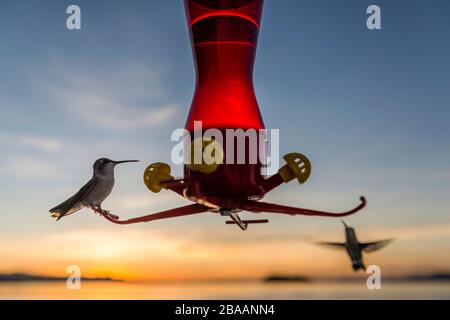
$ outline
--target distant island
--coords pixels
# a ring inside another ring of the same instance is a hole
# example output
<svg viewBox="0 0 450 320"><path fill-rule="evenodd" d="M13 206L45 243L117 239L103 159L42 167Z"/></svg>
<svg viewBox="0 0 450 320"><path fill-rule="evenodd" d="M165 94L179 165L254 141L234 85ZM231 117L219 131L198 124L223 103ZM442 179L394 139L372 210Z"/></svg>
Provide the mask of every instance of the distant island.
<svg viewBox="0 0 450 320"><path fill-rule="evenodd" d="M58 277L46 276L34 275L19 273L15 273L11 274L0 274L0 282L57 282L66 281L68 277ZM82 277L81 280L84 281L93 281L116 282L120 282L123 280L119 280L108 277L95 277L91 278L87 277Z"/></svg>
<svg viewBox="0 0 450 320"><path fill-rule="evenodd" d="M311 279L305 276L297 275L292 276L280 275L273 275L266 277L263 281L268 283L273 282L309 282L312 280Z"/></svg>
<svg viewBox="0 0 450 320"><path fill-rule="evenodd" d="M269 275L261 280L266 283L283 282L293 282L297 283L316 282L349 282L360 281L365 276L345 277L331 277L315 278L309 277L302 275L276 275ZM421 274L417 274L401 276L389 276L383 277L382 281L393 282L417 282L428 281L443 282L450 281L450 273L436 273L425 275Z"/></svg>
<svg viewBox="0 0 450 320"><path fill-rule="evenodd" d="M291 283L332 282L339 283L360 281L368 276L364 272L354 276L344 277L311 277L303 275L291 275L275 274L269 275L261 279L249 278L210 279L196 279L174 280L167 279L156 281L158 283L182 282L203 283L217 283L240 282L255 282L253 281L268 283ZM450 282L450 273L435 273L433 274L414 274L402 276L386 276L381 280L388 282L423 282L427 281L436 282ZM13 273L9 274L0 274L0 283L5 282L65 282L68 277L59 277L40 275L36 275L21 273ZM125 280L116 279L109 277L82 277L81 281L100 282L122 282Z"/></svg>
<svg viewBox="0 0 450 320"><path fill-rule="evenodd" d="M437 274L423 275L412 275L404 277L403 278L404 280L411 281L450 281L450 273L435 273ZM393 278L394 280L397 278Z"/></svg>

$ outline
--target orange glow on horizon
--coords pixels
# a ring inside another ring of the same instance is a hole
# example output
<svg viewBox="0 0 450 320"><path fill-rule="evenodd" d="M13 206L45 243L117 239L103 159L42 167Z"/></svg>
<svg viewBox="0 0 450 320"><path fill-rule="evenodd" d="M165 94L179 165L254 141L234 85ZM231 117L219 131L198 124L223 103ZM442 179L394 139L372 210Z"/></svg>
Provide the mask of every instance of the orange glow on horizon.
<svg viewBox="0 0 450 320"><path fill-rule="evenodd" d="M259 279L272 274L304 275L311 277L340 276L353 276L348 259L344 252L330 250L296 239L283 239L273 235L265 241L231 242L226 238L219 240L223 236L228 237L230 233L216 234L217 242L203 240L204 235L191 234L184 237L179 235L124 229L106 230L79 230L44 236L39 242L32 239L19 239L0 249L0 273L13 273L18 272L49 276L67 276L66 269L70 264L80 266L83 277L107 277L128 281L157 281L168 280L177 281L195 279ZM420 272L430 273L445 269L450 263L450 257L444 258L438 246L420 255L412 255L409 251L412 242L420 245L425 242L428 248L433 248L433 243L441 243L443 238L448 239L450 225L430 228L422 227L413 232L409 230L396 230L397 234L403 235L405 241L397 240L388 248L379 252L364 256L368 265L372 263L383 265L384 275L402 275ZM235 237L246 236L238 233ZM429 230L433 229L434 233L430 234ZM341 237L336 235L337 241ZM430 261L435 261L431 266Z"/></svg>

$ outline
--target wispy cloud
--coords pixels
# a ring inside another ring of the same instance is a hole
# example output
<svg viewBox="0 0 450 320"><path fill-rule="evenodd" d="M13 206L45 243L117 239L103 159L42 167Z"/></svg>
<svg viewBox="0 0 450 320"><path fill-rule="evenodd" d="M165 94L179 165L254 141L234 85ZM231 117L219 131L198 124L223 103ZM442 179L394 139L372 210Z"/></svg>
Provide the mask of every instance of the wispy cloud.
<svg viewBox="0 0 450 320"><path fill-rule="evenodd" d="M59 169L54 167L47 161L32 156L28 156L14 155L0 163L0 173L11 176L18 179L38 179L41 181L49 181L59 179L64 176L63 172Z"/></svg>
<svg viewBox="0 0 450 320"><path fill-rule="evenodd" d="M153 211L169 209L173 207L190 204L190 202L184 199L173 193L169 192L162 192L156 195L152 194L145 188L133 193L129 193L118 195L107 200L109 205L116 210L130 212L128 211L141 210L148 210Z"/></svg>
<svg viewBox="0 0 450 320"><path fill-rule="evenodd" d="M375 228L369 231L372 234L381 234L392 237L396 237L401 240L408 241L428 239L446 239L450 238L450 223L442 224L433 224L413 226L402 227L392 228Z"/></svg>
<svg viewBox="0 0 450 320"><path fill-rule="evenodd" d="M134 129L164 124L176 113L178 106L174 103L168 103L165 97L165 91L157 78L157 72L144 66L121 66L113 70L81 70L77 72L65 72L63 67L57 68L56 76L47 82L46 88L57 105L62 107L72 116L95 125L110 129Z"/></svg>
<svg viewBox="0 0 450 320"><path fill-rule="evenodd" d="M170 105L153 108L146 110L140 107L133 105L120 103L118 100L101 93L83 94L82 90L78 91L77 89L65 91L60 90L59 95L62 101L65 101L65 105L68 110L76 115L93 124L105 127L111 129L130 129L141 128L154 125L158 125L163 123L170 119L177 109L175 105Z"/></svg>
<svg viewBox="0 0 450 320"><path fill-rule="evenodd" d="M5 133L0 133L0 145L7 146L13 146L23 148L32 148L40 151L44 151L51 152L59 150L63 147L63 143L61 140L49 137L28 134L24 135L16 135Z"/></svg>

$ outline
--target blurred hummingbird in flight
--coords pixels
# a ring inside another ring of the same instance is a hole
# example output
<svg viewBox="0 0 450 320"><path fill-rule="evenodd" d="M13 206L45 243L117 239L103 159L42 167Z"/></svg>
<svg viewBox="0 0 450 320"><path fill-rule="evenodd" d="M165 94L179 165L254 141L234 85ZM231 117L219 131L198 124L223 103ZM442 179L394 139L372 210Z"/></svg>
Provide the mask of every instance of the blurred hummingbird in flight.
<svg viewBox="0 0 450 320"><path fill-rule="evenodd" d="M373 252L380 249L384 247L395 239L389 239L371 242L359 242L356 235L354 228L350 227L342 220L341 221L345 228L346 242L342 243L336 242L319 242L318 244L326 246L337 249L345 249L347 252L352 262L352 266L354 271L361 269L366 269L366 268L363 262L362 253L365 252Z"/></svg>
<svg viewBox="0 0 450 320"><path fill-rule="evenodd" d="M138 160L133 160L115 161L105 158L101 158L96 160L93 166L93 177L74 195L54 208L50 209L51 216L58 220L65 216L66 216L78 211L83 208L90 208L95 211L99 210L105 213L109 214L109 212L102 209L101 206L102 202L108 197L112 190L115 182L114 175L114 169L117 164L132 162L138 162ZM111 214L112 217L115 217Z"/></svg>

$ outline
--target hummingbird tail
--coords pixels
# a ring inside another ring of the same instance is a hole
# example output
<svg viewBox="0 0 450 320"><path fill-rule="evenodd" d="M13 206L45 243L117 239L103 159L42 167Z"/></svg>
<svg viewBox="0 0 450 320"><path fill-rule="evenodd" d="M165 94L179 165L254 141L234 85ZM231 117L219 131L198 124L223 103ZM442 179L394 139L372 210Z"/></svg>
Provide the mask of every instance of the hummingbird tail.
<svg viewBox="0 0 450 320"><path fill-rule="evenodd" d="M52 209L49 212L51 213L51 217L56 218L57 221L61 219L63 217L71 214L80 210L82 207L81 205L77 205L70 207L66 206L68 205L64 203Z"/></svg>
<svg viewBox="0 0 450 320"><path fill-rule="evenodd" d="M51 214L52 219L53 218L56 218L58 221L60 219L61 215L60 213L55 213L57 212Z"/></svg>

